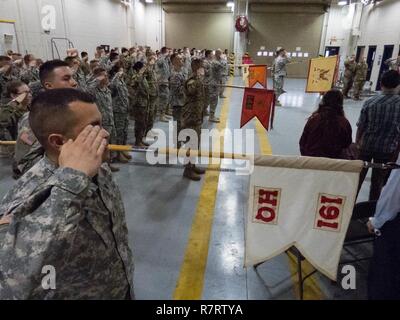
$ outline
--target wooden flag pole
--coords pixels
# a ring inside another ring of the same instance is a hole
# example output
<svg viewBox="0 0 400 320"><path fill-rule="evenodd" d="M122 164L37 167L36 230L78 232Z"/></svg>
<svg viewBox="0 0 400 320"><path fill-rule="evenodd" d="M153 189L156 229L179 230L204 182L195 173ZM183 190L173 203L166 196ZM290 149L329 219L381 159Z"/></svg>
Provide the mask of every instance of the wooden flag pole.
<svg viewBox="0 0 400 320"><path fill-rule="evenodd" d="M108 149L111 151L122 152L134 152L138 153L157 152L160 154L171 155L175 155L179 157L190 157L188 156L196 157L200 157L212 159L223 159L246 160L251 160L260 155L246 154L247 155L240 154L220 152L214 152L202 150L181 149L169 148L151 149L135 148L130 145L108 145ZM364 168L375 168L384 170L393 169L400 169L400 165L391 162L387 163L374 163L364 162ZM16 141L0 141L0 145L7 146L11 146L16 144Z"/></svg>

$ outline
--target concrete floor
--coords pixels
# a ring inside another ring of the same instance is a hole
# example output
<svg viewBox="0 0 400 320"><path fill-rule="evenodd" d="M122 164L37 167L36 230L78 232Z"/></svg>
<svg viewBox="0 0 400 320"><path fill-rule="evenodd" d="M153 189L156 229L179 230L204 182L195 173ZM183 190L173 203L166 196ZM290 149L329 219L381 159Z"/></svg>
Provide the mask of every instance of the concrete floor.
<svg viewBox="0 0 400 320"><path fill-rule="evenodd" d="M137 299L172 299L179 277L198 201L204 182L196 183L182 178L182 169L176 166L169 168L151 167L139 164L121 165L121 171L115 175L123 195L130 238L135 260L135 290ZM283 254L261 265L256 273L253 268L243 269L244 243L244 216L247 209L248 177L235 175L229 172L220 172L218 188L201 299L298 299L295 282L296 276L287 254ZM285 155L299 155L298 142L307 118L318 104L318 95L304 93L305 80L288 79L285 85L286 94L282 96L281 101L284 107L277 107L274 129L267 134L274 154ZM365 281L367 264L357 266L357 290L346 291L318 273L310 281L319 288L319 293L310 292L309 299L362 299L366 298ZM229 100L229 112L227 120L227 128L239 128L243 91L234 89ZM0 197L2 197L14 182L11 177L10 160L4 158L0 160ZM356 123L362 103L347 100L345 107L346 114L353 127L355 137ZM367 199L368 177L359 196L359 201ZM134 162L142 162L145 156L134 154ZM257 134L255 140L256 153L260 152ZM234 78L234 84L243 84L241 78ZM157 127L167 129L167 124L158 123ZM254 128L254 122L250 122L245 128ZM370 251L370 247L366 247L362 251ZM313 289L307 285L306 291Z"/></svg>

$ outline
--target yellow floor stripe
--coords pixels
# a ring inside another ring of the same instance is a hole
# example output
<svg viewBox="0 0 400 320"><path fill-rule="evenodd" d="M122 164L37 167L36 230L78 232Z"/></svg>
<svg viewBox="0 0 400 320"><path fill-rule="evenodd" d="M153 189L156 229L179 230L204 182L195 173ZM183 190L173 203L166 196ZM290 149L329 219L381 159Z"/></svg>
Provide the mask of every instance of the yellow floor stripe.
<svg viewBox="0 0 400 320"><path fill-rule="evenodd" d="M323 299L323 294L318 284L317 280L313 275L304 282L304 299L315 300L319 300ZM272 155L272 148L267 135L264 128L257 118L255 121L255 126L259 142L260 150L261 155ZM294 288L293 289L295 294L299 299L299 286L297 274L297 260L293 255L289 253L289 263L290 269L292 276L292 280L294 284ZM302 263L302 269L303 277L311 273L314 269L312 265L308 261L304 260Z"/></svg>
<svg viewBox="0 0 400 320"><path fill-rule="evenodd" d="M204 278L207 262L209 245L214 215L215 204L216 200L220 173L217 171L206 171L203 185L198 202L191 231L182 266L173 297L174 300L201 300L204 283ZM218 130L222 130L226 128L226 124L229 113L229 108L231 92L231 87L226 92L227 97L222 105L220 118L221 122L217 126ZM223 150L223 139L221 139L221 150ZM228 83L232 85L232 77ZM215 165L217 168L221 165Z"/></svg>

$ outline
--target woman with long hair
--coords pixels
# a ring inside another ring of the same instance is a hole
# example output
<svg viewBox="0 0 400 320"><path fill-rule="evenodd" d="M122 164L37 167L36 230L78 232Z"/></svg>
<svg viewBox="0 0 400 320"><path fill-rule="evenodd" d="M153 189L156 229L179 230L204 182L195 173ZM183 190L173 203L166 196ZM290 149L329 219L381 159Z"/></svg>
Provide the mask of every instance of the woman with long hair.
<svg viewBox="0 0 400 320"><path fill-rule="evenodd" d="M308 120L300 140L300 150L302 156L323 157L340 159L344 159L348 158L345 151L352 143L352 128L344 113L343 106L343 94L337 90L329 90L323 97L318 108L311 116Z"/></svg>

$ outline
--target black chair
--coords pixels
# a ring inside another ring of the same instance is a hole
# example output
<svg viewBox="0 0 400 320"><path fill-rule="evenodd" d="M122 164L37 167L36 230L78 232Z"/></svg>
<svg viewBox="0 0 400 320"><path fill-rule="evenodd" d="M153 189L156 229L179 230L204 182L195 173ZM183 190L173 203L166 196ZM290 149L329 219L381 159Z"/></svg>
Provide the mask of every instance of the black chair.
<svg viewBox="0 0 400 320"><path fill-rule="evenodd" d="M368 218L374 215L376 208L377 201L369 201L367 202L361 202L356 204L353 210L352 216L344 242L343 247L344 250L353 257L353 259L340 262L339 265L348 264L371 259L371 257L364 257L360 258L355 256L349 249L350 246L354 246L374 241L375 235L369 233L366 225ZM302 270L302 262L306 259L296 247L292 247L285 252L294 255L297 261L297 267L299 290L299 296L301 300L303 300L304 294L304 281L315 274L319 270L315 270L304 276ZM254 266L255 270L260 264Z"/></svg>
<svg viewBox="0 0 400 320"><path fill-rule="evenodd" d="M349 249L349 247L359 245L364 243L373 242L375 238L375 234L370 234L366 226L369 217L372 217L375 213L376 209L377 201L370 201L366 202L357 203L354 208L351 220L346 236L344 243L343 248L347 253L353 257L353 259L340 262L340 264L349 264L362 261L371 259L371 256L365 257L356 257Z"/></svg>

